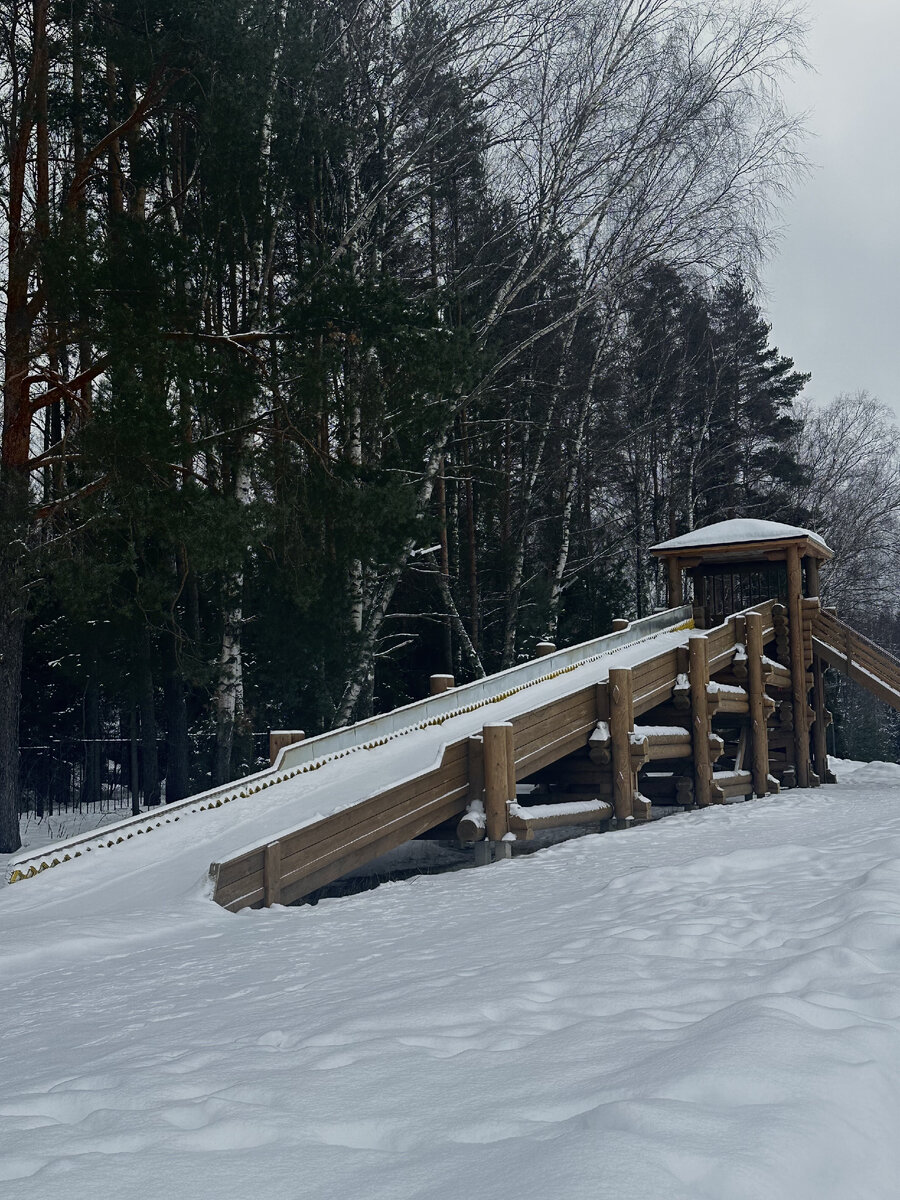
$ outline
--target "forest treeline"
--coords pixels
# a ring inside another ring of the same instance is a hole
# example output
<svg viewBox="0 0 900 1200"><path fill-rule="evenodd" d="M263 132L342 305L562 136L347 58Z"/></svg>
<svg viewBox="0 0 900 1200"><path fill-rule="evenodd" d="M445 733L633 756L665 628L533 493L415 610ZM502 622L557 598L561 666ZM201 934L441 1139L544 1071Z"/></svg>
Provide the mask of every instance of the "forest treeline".
<svg viewBox="0 0 900 1200"><path fill-rule="evenodd" d="M834 593L860 602L872 545L888 580L896 531L896 462L888 414L867 397L839 398L827 412L797 406L806 378L775 346L749 281L767 243L772 207L801 167L798 124L781 102L777 82L800 61L801 32L791 9L769 0L347 0L1 0L0 65L3 153L4 398L0 524L0 850L17 846L18 744L65 736L139 742L145 804L233 777L251 761L250 732L275 727L321 731L421 696L433 671L468 679L532 656L538 639L569 643L607 631L612 616L645 614L665 598L646 548L662 538L732 514L806 521L841 543Z"/></svg>

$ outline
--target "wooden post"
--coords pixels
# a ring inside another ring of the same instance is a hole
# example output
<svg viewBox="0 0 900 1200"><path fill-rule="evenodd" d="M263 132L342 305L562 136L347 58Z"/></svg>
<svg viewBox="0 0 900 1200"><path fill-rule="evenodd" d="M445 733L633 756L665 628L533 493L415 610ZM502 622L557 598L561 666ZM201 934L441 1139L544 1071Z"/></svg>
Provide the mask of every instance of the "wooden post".
<svg viewBox="0 0 900 1200"><path fill-rule="evenodd" d="M483 726L483 746L486 834L489 841L500 841L509 830L507 805L509 786L509 774L507 760L508 722Z"/></svg>
<svg viewBox="0 0 900 1200"><path fill-rule="evenodd" d="M704 593L703 576L700 568L696 567L688 571L692 584L692 617L696 628L701 629L705 628L707 623L705 607L703 605Z"/></svg>
<svg viewBox="0 0 900 1200"><path fill-rule="evenodd" d="M794 726L794 754L798 787L809 787L809 727L807 713L808 702L803 647L802 610L802 579L799 549L795 544L787 547L788 603L788 626L792 683L793 720Z"/></svg>
<svg viewBox="0 0 900 1200"><path fill-rule="evenodd" d="M763 680L762 661L763 650L762 617L759 612L747 612L744 618L744 631L746 642L750 720L752 743L752 774L754 791L758 797L767 794L769 767L768 738L765 707L765 688Z"/></svg>
<svg viewBox="0 0 900 1200"><path fill-rule="evenodd" d="M265 846L264 857L263 884L264 890L264 904L267 908L280 902L281 884L281 853L280 842L276 841Z"/></svg>
<svg viewBox="0 0 900 1200"><path fill-rule="evenodd" d="M809 597L817 597L820 595L819 574L819 560L812 556L807 556L804 560L806 568L807 587L806 594Z"/></svg>
<svg viewBox="0 0 900 1200"><path fill-rule="evenodd" d="M709 667L707 638L701 634L692 634L689 638L689 649L690 665L689 674L691 694L692 728L694 768L694 803L700 807L710 806L712 795L712 774L709 739L710 731L710 721L708 701Z"/></svg>
<svg viewBox="0 0 900 1200"><path fill-rule="evenodd" d="M824 666L819 655L814 655L813 662L815 723L813 728L814 762L815 772L821 784L828 783L828 760L827 749L825 693L824 682Z"/></svg>
<svg viewBox="0 0 900 1200"><path fill-rule="evenodd" d="M270 764L274 764L280 751L283 747L302 742L305 738L305 732L301 730L271 730L269 736L269 742Z"/></svg>
<svg viewBox="0 0 900 1200"><path fill-rule="evenodd" d="M677 555L667 558L668 588L668 602L670 608L679 607L684 603L683 592L683 583L681 567Z"/></svg>
<svg viewBox="0 0 900 1200"><path fill-rule="evenodd" d="M557 648L553 642L547 641L541 641L537 643L535 650L537 657L543 657L555 652Z"/></svg>
<svg viewBox="0 0 900 1200"><path fill-rule="evenodd" d="M632 769L630 737L634 725L633 706L632 672L630 668L612 668L609 672L608 691L609 709L610 747L612 759L613 793L616 828L625 828L633 816L633 803L635 788L635 781Z"/></svg>
<svg viewBox="0 0 900 1200"><path fill-rule="evenodd" d="M485 783L484 772L484 757L482 736L474 735L467 739L468 762L469 802L478 801L483 802L483 795Z"/></svg>
<svg viewBox="0 0 900 1200"><path fill-rule="evenodd" d="M506 751L507 773L507 800L516 801L516 774L514 728L512 723L506 723Z"/></svg>
<svg viewBox="0 0 900 1200"><path fill-rule="evenodd" d="M454 676L449 674L435 674L430 676L429 685L429 694L432 696L438 695L454 688L455 684Z"/></svg>
<svg viewBox="0 0 900 1200"><path fill-rule="evenodd" d="M624 631L629 627L630 621L623 618L613 619L612 626L613 632Z"/></svg>

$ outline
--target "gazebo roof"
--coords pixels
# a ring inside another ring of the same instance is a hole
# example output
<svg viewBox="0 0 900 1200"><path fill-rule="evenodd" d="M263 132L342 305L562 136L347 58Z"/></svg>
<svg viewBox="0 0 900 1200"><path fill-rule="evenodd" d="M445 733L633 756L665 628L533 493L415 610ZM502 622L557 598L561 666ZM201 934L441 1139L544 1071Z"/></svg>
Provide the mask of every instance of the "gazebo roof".
<svg viewBox="0 0 900 1200"><path fill-rule="evenodd" d="M720 550L732 556L739 547L755 548L762 551L773 550L783 545L804 542L803 551L817 558L829 559L834 555L820 535L807 529L783 523L749 518L740 518L718 522L650 547L652 553L662 557L699 555L705 557L712 552Z"/></svg>

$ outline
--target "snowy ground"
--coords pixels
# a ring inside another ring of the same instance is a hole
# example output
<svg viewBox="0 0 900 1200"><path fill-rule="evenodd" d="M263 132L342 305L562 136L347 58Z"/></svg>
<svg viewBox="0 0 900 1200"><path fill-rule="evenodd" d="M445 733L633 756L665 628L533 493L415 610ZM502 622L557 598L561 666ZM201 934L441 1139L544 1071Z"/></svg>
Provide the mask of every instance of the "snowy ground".
<svg viewBox="0 0 900 1200"><path fill-rule="evenodd" d="M78 864L7 889L0 896L0 1001L4 1015L0 1060L0 1178L45 1200L240 1199L258 1193L294 1200L607 1200L896 1200L900 1186L900 766L841 764L842 785L678 816L638 830L593 836L486 868L422 878L316 906L229 915L208 903L199 885L170 905L121 883L93 892L89 921L77 901Z"/></svg>

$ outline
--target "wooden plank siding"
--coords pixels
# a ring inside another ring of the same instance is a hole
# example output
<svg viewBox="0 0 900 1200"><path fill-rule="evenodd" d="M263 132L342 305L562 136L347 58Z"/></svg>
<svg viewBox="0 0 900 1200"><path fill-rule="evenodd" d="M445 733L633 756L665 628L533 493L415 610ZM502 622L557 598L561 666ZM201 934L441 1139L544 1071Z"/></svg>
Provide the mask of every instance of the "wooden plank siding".
<svg viewBox="0 0 900 1200"><path fill-rule="evenodd" d="M671 699L678 674L678 657L676 649L661 653L635 666L632 673L632 682L635 717L639 716L667 700Z"/></svg>
<svg viewBox="0 0 900 1200"><path fill-rule="evenodd" d="M468 747L466 738L447 747L439 767L281 838L281 903L289 903L385 851L372 849L372 844L393 838L391 846L400 844L465 810L468 793ZM264 851L255 849L217 866L215 900L230 910L262 902ZM353 866L345 865L353 858ZM315 882L321 875L324 882Z"/></svg>

